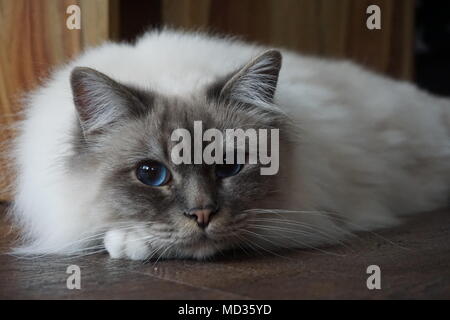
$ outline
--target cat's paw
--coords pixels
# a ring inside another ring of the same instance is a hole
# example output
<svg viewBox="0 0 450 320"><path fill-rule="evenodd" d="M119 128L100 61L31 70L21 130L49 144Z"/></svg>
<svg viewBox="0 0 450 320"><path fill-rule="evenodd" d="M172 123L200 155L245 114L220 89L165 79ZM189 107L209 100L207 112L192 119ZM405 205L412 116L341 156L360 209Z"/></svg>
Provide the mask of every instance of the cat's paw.
<svg viewBox="0 0 450 320"><path fill-rule="evenodd" d="M104 244L105 248L108 252L111 258L116 259L124 258L134 260L144 260L149 257L151 251L148 243L145 239L147 235L141 230L124 230L114 229L106 232L104 239Z"/></svg>

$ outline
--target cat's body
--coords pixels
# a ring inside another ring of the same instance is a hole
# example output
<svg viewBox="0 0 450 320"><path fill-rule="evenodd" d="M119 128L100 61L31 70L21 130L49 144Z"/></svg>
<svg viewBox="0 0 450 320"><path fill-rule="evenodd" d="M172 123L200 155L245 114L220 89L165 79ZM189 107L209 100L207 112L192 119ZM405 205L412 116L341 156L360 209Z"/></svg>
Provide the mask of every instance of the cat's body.
<svg viewBox="0 0 450 320"><path fill-rule="evenodd" d="M204 238L188 218L170 218L170 222L161 220L165 210L152 207L152 216L145 217L145 203L153 201L156 193L161 193L160 206L167 201L167 215L176 216L179 210L171 206L181 198L170 195L177 187L159 190L126 184L127 176L114 173L120 186L113 186L112 172L129 158L130 164L140 157L133 141L156 135L164 130L158 127L184 111L173 109L163 120L145 124L153 134L127 124L111 133L107 142L98 137L95 143L105 143L109 149L100 149L90 154L82 143L77 144L77 114L71 90L70 73L77 66L93 68L122 83L149 90L170 100L164 102L140 97L150 104L179 105L187 101L191 108L199 108L207 88L263 52L265 48L225 39L212 38L199 34L186 34L166 31L147 34L134 45L110 44L90 50L55 73L46 85L31 95L21 133L16 143L17 181L14 215L23 226L29 239L23 253L78 253L81 248L104 241L111 256L144 259L150 256L203 258L228 247L247 245L256 249L271 250L275 247L308 247L338 241L351 231L368 230L393 225L401 215L435 209L447 205L450 183L450 101L419 91L415 86L376 75L348 62L321 60L282 51L283 62L273 103L292 120L296 129L284 128L284 137L291 142L281 147L279 174L259 181L243 169L242 177L237 176L212 187L225 209L212 219L209 228L212 240ZM76 83L82 83L89 71L83 70L72 78L72 89L81 94L91 87L87 86L77 91ZM179 187L180 192L204 192L209 189L192 182ZM243 223L232 220L232 215L243 217ZM174 173L174 185L183 180ZM131 197L124 190L139 194ZM237 205L226 205L235 198ZM194 115L189 121L200 120Z"/></svg>

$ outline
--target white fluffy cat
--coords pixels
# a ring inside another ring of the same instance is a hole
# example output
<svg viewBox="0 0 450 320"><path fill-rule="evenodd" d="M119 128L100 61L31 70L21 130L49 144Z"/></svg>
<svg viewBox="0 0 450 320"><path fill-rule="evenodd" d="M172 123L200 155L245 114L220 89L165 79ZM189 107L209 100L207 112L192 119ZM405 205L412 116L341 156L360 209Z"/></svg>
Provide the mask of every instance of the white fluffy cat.
<svg viewBox="0 0 450 320"><path fill-rule="evenodd" d="M230 203L240 193L233 189L228 195L207 228L200 228L180 210L179 219L171 199L167 204L167 211L149 206L152 216L145 218L143 202L156 193L163 198L176 190L204 193L206 188L182 186L184 178L171 168L173 185L158 188L141 186L133 174L129 174L129 194L115 185L111 175L120 161L126 166L126 153L130 154L130 167L137 151L129 149L135 140L146 139L144 129L131 129L125 120L106 137L94 141L109 145L110 155L103 151L87 159L83 158L87 152L74 141L78 124L86 137L88 133L74 99L88 91L89 103L102 105L87 116L102 130L113 124L112 118L121 113L117 90L107 87L113 82L139 88L143 92L180 101L204 101L205 89L259 57L260 67L274 65L274 53L260 55L266 48L226 38L211 37L206 34L163 31L147 33L134 44L107 43L87 51L79 57L58 69L43 86L30 94L14 152L17 174L13 215L23 228L24 242L18 252L29 254L76 254L88 250L105 248L115 258L147 259L151 257L184 257L205 258L223 249L242 246L263 250L287 247L309 247L336 242L355 230L371 230L394 225L402 215L431 210L448 205L450 181L450 100L434 96L418 89L415 85L390 79L368 71L350 62L307 57L285 50L280 50L283 60L274 97L267 105L277 112L286 113L299 130L290 137L295 142L281 155L279 176L263 180L278 192L263 194L264 198L240 208ZM257 90L266 90L258 75L250 70L245 83L238 84L240 92L247 90L245 103L261 106ZM260 188L251 177L236 184L244 190ZM245 168L240 173L215 187L220 196L221 190L246 173ZM69 82L74 67L87 67L97 70L79 69ZM117 183L128 184L126 175L116 179ZM170 220L154 218L171 214ZM148 104L162 104L159 98ZM80 89L73 82L80 82ZM239 94L233 98L239 102Z"/></svg>

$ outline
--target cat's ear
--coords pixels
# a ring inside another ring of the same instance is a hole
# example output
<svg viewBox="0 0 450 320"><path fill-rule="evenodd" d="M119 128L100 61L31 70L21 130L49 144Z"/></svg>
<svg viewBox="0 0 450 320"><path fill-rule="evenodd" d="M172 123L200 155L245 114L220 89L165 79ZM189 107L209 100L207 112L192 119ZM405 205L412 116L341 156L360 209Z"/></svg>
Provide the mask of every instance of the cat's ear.
<svg viewBox="0 0 450 320"><path fill-rule="evenodd" d="M132 108L141 103L134 93L125 86L113 80L104 74L93 69L84 67L75 67L72 72L70 79L74 101L81 127L85 136L94 133L100 132L105 128L118 121L129 113Z"/></svg>
<svg viewBox="0 0 450 320"><path fill-rule="evenodd" d="M256 57L244 66L224 79L222 79L210 88L208 94L216 98L223 99L228 99L241 102L254 104L265 103L272 103L276 89L280 70L282 63L282 56L280 52L276 50L268 50Z"/></svg>

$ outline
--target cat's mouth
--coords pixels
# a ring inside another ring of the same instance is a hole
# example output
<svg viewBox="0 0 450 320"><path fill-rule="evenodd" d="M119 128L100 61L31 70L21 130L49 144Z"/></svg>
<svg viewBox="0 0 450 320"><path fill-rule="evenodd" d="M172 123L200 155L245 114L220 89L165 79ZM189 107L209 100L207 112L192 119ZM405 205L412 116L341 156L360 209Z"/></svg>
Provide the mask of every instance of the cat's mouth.
<svg viewBox="0 0 450 320"><path fill-rule="evenodd" d="M198 245L207 244L211 242L214 242L213 237L204 230L200 230L202 231L198 231L195 235L193 235L188 239L186 239L181 243L187 246Z"/></svg>
<svg viewBox="0 0 450 320"><path fill-rule="evenodd" d="M204 259L210 257L221 251L229 249L237 244L239 237L233 235L238 234L240 225L233 225L233 228L224 228L225 222L220 219L216 221L213 220L208 226L202 228L190 221L178 226L180 231L172 235L175 241L166 245L172 247L166 251L167 255L171 257L185 258Z"/></svg>

